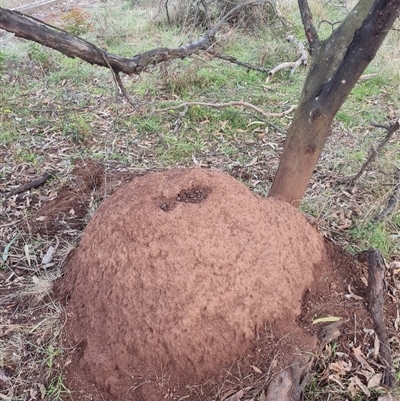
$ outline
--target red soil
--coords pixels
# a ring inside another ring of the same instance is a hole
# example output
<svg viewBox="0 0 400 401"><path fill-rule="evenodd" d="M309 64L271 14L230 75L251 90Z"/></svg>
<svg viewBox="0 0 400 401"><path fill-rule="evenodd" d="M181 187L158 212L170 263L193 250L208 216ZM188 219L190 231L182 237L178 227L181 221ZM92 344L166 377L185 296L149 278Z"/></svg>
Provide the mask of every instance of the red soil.
<svg viewBox="0 0 400 401"><path fill-rule="evenodd" d="M299 329L295 322L300 313L303 294L311 288L320 266L327 263L324 240L299 211L285 203L256 196L242 184L227 175L203 169L174 169L137 178L119 190L100 207L88 225L78 249L68 265L62 285L68 297L66 335L70 344L79 344L80 351L71 368L72 383L80 376L91 382L109 399L158 400L167 396L178 399L189 391L185 386L207 381L240 356L246 347L264 333L266 325L280 338L290 333L298 332L298 343L312 348L313 341Z"/></svg>

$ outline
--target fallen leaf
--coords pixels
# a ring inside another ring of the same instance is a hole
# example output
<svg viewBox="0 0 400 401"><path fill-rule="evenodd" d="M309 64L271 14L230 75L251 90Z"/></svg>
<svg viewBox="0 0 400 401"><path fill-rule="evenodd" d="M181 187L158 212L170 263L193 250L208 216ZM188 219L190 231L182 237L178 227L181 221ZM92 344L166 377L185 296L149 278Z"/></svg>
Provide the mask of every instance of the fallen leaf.
<svg viewBox="0 0 400 401"><path fill-rule="evenodd" d="M4 249L2 256L3 261L7 261L9 254L10 249L13 244L16 240L18 236L19 235L15 235L12 240L8 243Z"/></svg>
<svg viewBox="0 0 400 401"><path fill-rule="evenodd" d="M375 361L376 360L377 360L379 354L380 346L380 342L377 334L375 332L374 347L373 353L372 355Z"/></svg>
<svg viewBox="0 0 400 401"><path fill-rule="evenodd" d="M31 259L29 249L29 245L27 244L25 244L24 247L25 256L27 260L29 267L31 267Z"/></svg>
<svg viewBox="0 0 400 401"><path fill-rule="evenodd" d="M253 166L257 161L258 159L257 155L253 160L244 166L245 167L249 167Z"/></svg>
<svg viewBox="0 0 400 401"><path fill-rule="evenodd" d="M230 398L229 397L229 401L240 401L242 398L244 394L244 390L243 389L239 391Z"/></svg>
<svg viewBox="0 0 400 401"><path fill-rule="evenodd" d="M367 397L370 397L371 394L369 390L361 381L356 375L354 378L354 382L363 392Z"/></svg>
<svg viewBox="0 0 400 401"><path fill-rule="evenodd" d="M6 375L2 369L0 369L0 381L7 382L10 380L8 376Z"/></svg>
<svg viewBox="0 0 400 401"><path fill-rule="evenodd" d="M262 372L257 366L253 365L250 367L257 373L262 374Z"/></svg>
<svg viewBox="0 0 400 401"><path fill-rule="evenodd" d="M334 322L342 320L342 318L338 317L330 316L325 317L316 319L311 323L314 324L325 322Z"/></svg>
<svg viewBox="0 0 400 401"><path fill-rule="evenodd" d="M360 347L353 347L353 352L357 360L362 366L364 368L372 372L374 372L374 370L371 366L367 361L363 353L362 352Z"/></svg>
<svg viewBox="0 0 400 401"><path fill-rule="evenodd" d="M374 375L373 375L371 379L368 382L367 387L370 388L378 387L380 384L382 377L382 373L378 373Z"/></svg>

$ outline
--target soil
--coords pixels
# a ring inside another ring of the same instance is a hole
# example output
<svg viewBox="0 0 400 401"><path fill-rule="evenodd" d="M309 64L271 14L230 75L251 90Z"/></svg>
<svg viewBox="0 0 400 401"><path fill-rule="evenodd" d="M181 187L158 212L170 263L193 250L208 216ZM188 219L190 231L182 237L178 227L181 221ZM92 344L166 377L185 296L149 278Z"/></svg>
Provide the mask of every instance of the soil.
<svg viewBox="0 0 400 401"><path fill-rule="evenodd" d="M363 301L344 298L350 288L356 295L363 295L362 269L345 253L333 244L327 243L297 210L286 204L257 197L244 186L229 176L203 169L173 169L160 173L155 173L134 179L101 205L87 227L79 247L66 266L65 275L58 285L58 293L66 302L67 320L65 330L66 345L73 348L66 371L68 386L73 392L73 400L117 400L202 399L222 399L245 387L246 391L242 399L250 399L263 391L274 373L287 366L294 353L300 351L317 352L316 335L320 327L311 323L315 318L332 315L341 317L349 325L340 347L349 348L360 335L363 328L373 328ZM77 203L88 205L81 196L93 197L93 178L102 176L94 163L90 163L82 170L92 174L81 174Z"/></svg>

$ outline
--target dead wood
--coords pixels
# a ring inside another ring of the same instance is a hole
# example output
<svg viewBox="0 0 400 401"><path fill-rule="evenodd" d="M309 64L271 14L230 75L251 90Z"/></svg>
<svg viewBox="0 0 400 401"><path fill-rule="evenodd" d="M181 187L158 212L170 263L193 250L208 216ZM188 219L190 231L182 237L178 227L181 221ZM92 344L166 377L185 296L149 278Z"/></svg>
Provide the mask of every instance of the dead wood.
<svg viewBox="0 0 400 401"><path fill-rule="evenodd" d="M395 383L395 379L391 349L389 341L389 336L386 327L384 315L384 296L386 288L385 274L386 266L385 262L380 252L376 249L372 248L359 254L359 261L368 265L368 275L367 300L370 313L374 324L374 328L380 343L379 352L381 361L384 365L384 372L382 380L386 386L393 387Z"/></svg>
<svg viewBox="0 0 400 401"><path fill-rule="evenodd" d="M260 66L254 65L244 62L238 60L234 57L226 55L216 52L210 50L206 53L216 58L217 58L231 62L231 63L239 65L248 69L255 70L260 72L269 74L269 70L265 68Z"/></svg>
<svg viewBox="0 0 400 401"><path fill-rule="evenodd" d="M376 158L378 154L388 142L392 137L394 133L398 130L400 125L398 120L396 123L388 127L377 124L372 124L372 126L386 129L387 133L385 137L379 144L377 148L371 147L370 153L367 159L362 166L358 173L351 177L340 180L343 182L350 182L352 185L364 173L367 168Z"/></svg>
<svg viewBox="0 0 400 401"><path fill-rule="evenodd" d="M32 181L27 184L10 191L6 196L7 197L11 197L11 196L25 192L31 189L37 188L45 183L45 182L54 177L54 173L49 172L51 173L46 173L40 178Z"/></svg>
<svg viewBox="0 0 400 401"><path fill-rule="evenodd" d="M217 108L234 107L245 107L250 108L256 111L266 117L270 118L274 117L275 118L280 118L286 116L296 109L296 106L292 105L285 111L281 113L269 113L252 104L247 102L237 101L232 101L225 103L218 103L196 102L185 102L178 105L165 108L161 109L154 110L154 112L168 111L169 110L184 108L184 113L186 113L188 107L191 106L196 106L196 105L200 106ZM183 117L184 114L180 116Z"/></svg>
<svg viewBox="0 0 400 401"><path fill-rule="evenodd" d="M287 36L287 40L296 44L297 46L297 52L299 57L296 61L292 62L285 62L278 65L272 69L268 71L268 76L266 82L267 83L274 74L279 71L286 68L291 68L290 76L291 74L292 76L296 69L301 65L308 65L308 53L303 43L295 38L293 35Z"/></svg>
<svg viewBox="0 0 400 401"><path fill-rule="evenodd" d="M283 370L273 377L268 387L265 401L297 401L301 399L302 392L311 379L311 372L316 360L316 356L310 353L293 356L289 367ZM318 334L319 348L321 350L329 343L336 340L343 333L344 323L343 321L339 321L323 326Z"/></svg>
<svg viewBox="0 0 400 401"><path fill-rule="evenodd" d="M200 39L174 49L166 48L159 48L150 50L136 55L131 58L120 57L106 52L95 45L81 38L74 36L63 30L30 16L11 10L0 7L0 28L13 33L18 37L36 42L60 52L71 58L80 58L88 63L112 69L116 74L122 72L129 75L134 74L139 74L151 65L155 65L173 59L180 59L188 57L196 53L201 50L209 50L215 42L215 36L222 24L228 21L241 8L247 6L258 6L268 1L266 0L254 0L237 5L218 21L213 28L208 30Z"/></svg>
<svg viewBox="0 0 400 401"><path fill-rule="evenodd" d="M386 208L382 211L373 219L373 223L377 223L381 221L394 211L398 203L398 201L400 197L400 169L396 169L394 174L395 186L392 195L391 195L387 204Z"/></svg>
<svg viewBox="0 0 400 401"><path fill-rule="evenodd" d="M296 401L300 400L301 394L306 384L308 383L311 369L315 361L315 357L310 355L298 355L292 359L289 367L283 370L276 375L269 384L266 396L265 401Z"/></svg>

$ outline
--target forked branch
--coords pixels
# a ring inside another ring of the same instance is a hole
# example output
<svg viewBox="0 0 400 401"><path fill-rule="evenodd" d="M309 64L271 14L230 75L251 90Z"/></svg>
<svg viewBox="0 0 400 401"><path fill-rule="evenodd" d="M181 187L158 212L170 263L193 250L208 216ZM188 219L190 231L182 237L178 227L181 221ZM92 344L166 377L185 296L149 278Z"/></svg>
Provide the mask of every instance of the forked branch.
<svg viewBox="0 0 400 401"><path fill-rule="evenodd" d="M0 7L0 28L13 33L18 37L36 42L53 49L59 51L69 57L75 58L79 58L89 63L112 69L116 74L122 72L129 75L134 74L139 74L151 65L162 63L172 59L180 59L188 57L196 53L201 50L205 51L211 48L215 41L215 36L222 24L229 20L240 8L247 6L257 6L267 2L269 0L255 0L243 3L235 7L219 20L212 29L210 29L199 39L177 48L161 48L153 49L129 58L117 56L106 52L95 45L81 38L74 36L63 30L32 17L21 13Z"/></svg>

